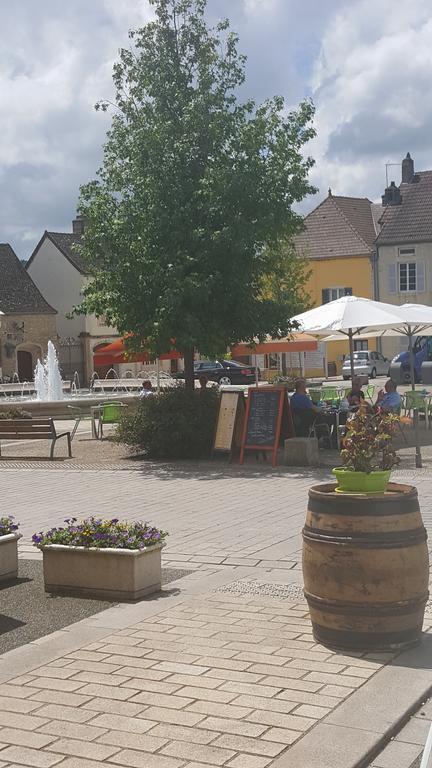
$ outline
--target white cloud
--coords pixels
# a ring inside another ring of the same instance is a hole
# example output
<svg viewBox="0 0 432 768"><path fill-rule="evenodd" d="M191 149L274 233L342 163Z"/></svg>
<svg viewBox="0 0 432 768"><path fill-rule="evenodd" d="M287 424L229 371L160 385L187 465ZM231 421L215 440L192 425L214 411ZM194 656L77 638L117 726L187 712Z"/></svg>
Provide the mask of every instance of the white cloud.
<svg viewBox="0 0 432 768"><path fill-rule="evenodd" d="M372 3L368 0L348 4L332 19L323 35L321 51L315 65L313 87L317 108L318 137L312 148L318 160L314 175L324 192L330 185L335 193L377 197L384 191L386 162L400 162L408 150L413 155L418 169L431 167L430 144L430 126L432 115L432 105L425 96L429 91L432 74L432 22L429 3L424 0L412 0L408 3L398 3L382 0ZM399 182L400 170L392 168L393 175Z"/></svg>

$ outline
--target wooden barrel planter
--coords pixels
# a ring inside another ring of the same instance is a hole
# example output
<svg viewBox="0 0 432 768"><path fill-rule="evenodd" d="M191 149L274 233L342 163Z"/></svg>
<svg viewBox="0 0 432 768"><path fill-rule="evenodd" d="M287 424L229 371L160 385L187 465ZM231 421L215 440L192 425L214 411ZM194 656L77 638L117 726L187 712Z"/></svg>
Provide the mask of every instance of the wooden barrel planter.
<svg viewBox="0 0 432 768"><path fill-rule="evenodd" d="M322 484L310 489L306 522L303 532L303 569L305 596L308 601L315 640L332 648L346 650L377 650L400 649L415 645L420 641L425 607L428 597L429 568L426 532L421 516L416 489L412 486L390 483L386 494L373 496L334 493L335 484Z"/></svg>

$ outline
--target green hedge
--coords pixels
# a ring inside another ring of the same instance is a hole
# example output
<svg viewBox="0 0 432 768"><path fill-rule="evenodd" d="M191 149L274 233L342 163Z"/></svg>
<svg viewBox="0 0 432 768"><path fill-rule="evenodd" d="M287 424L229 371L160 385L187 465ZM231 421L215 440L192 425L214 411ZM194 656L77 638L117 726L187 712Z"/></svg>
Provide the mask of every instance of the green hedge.
<svg viewBox="0 0 432 768"><path fill-rule="evenodd" d="M141 400L136 410L126 409L116 432L117 441L144 451L149 458L181 459L190 458L197 459L208 458L211 451L217 415L219 394L213 387L202 391L187 392L182 386L177 388L162 391L160 395L152 395Z"/></svg>

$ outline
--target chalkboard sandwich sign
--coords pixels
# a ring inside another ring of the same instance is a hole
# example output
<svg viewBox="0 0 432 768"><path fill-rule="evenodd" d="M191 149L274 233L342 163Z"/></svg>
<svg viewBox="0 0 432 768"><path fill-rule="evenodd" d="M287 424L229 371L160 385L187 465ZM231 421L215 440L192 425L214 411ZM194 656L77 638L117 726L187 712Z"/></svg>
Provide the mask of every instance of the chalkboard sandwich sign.
<svg viewBox="0 0 432 768"><path fill-rule="evenodd" d="M294 432L291 413L285 388L265 387L250 388L248 391L245 420L240 455L240 463L243 463L246 450L263 452L272 451L272 465L277 466L277 452L282 438L293 436Z"/></svg>

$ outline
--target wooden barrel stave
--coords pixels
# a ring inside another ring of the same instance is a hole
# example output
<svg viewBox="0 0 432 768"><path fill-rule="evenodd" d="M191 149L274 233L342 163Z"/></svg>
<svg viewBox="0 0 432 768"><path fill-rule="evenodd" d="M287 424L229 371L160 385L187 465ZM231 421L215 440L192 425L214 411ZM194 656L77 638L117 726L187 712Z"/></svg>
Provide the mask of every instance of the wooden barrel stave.
<svg viewBox="0 0 432 768"><path fill-rule="evenodd" d="M426 543L427 536L421 519L416 490L408 486L390 485L389 493L384 496L366 497L334 494L334 483L311 489L309 506L303 536L303 566L305 594L308 601L315 639L331 647L343 649L382 649L407 647L419 641L428 593L428 555Z"/></svg>

